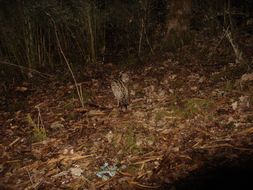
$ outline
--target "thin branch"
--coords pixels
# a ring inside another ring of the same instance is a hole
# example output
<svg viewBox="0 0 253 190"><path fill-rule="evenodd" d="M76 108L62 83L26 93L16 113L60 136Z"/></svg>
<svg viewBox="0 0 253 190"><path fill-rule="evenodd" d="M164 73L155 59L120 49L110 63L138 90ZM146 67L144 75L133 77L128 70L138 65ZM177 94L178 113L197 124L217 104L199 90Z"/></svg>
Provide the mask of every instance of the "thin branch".
<svg viewBox="0 0 253 190"><path fill-rule="evenodd" d="M145 25L144 27L144 31L146 38L147 43L149 47L152 54L154 55L154 52L149 40L148 36Z"/></svg>
<svg viewBox="0 0 253 190"><path fill-rule="evenodd" d="M231 45L234 51L236 57L236 61L234 62L242 64L246 63L243 57L243 53L242 52L239 48L239 47L234 41L232 37L232 35L230 31L228 31L225 33L227 38Z"/></svg>
<svg viewBox="0 0 253 190"><path fill-rule="evenodd" d="M141 20L141 24L140 35L139 41L138 54L139 58L140 57L141 51L142 41L144 29L144 23L142 18Z"/></svg>
<svg viewBox="0 0 253 190"><path fill-rule="evenodd" d="M224 32L220 40L216 46L215 47L213 51L217 51L216 50L220 45L225 37L226 37L226 33L228 32L229 28L228 26L226 30L224 28Z"/></svg>
<svg viewBox="0 0 253 190"><path fill-rule="evenodd" d="M37 188L33 181L29 171L30 170L26 169L29 177L29 179L31 183L34 190L37 190Z"/></svg>
<svg viewBox="0 0 253 190"><path fill-rule="evenodd" d="M37 70L22 66L18 65L8 62L4 61L0 61L0 64L7 65L11 66L16 67L22 70L27 70L37 74L44 78L48 79L48 77L51 78L53 78L53 76L48 74L37 71Z"/></svg>
<svg viewBox="0 0 253 190"><path fill-rule="evenodd" d="M45 14L48 15L53 24L56 38L57 45L60 51L61 55L62 55L67 66L70 72L72 77L75 84L76 90L78 94L79 99L82 107L84 107L84 106L80 92L78 86L78 84L75 77L70 65L68 60L66 56L65 55L60 42L57 31L56 24L54 20L50 14L46 12Z"/></svg>

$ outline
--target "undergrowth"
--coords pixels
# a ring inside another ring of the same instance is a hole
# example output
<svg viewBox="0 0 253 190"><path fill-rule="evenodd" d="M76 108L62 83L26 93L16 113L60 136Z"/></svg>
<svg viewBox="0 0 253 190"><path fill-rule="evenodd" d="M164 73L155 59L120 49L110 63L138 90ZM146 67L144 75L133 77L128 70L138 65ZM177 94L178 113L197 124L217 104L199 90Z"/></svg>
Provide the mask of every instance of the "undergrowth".
<svg viewBox="0 0 253 190"><path fill-rule="evenodd" d="M36 123L35 123L30 114L28 114L27 117L27 121L30 127L31 126L33 129L32 136L31 138L32 142L39 142L44 140L48 138L47 137L46 131L43 125L40 126L39 124L39 120L37 125Z"/></svg>
<svg viewBox="0 0 253 190"><path fill-rule="evenodd" d="M172 109L174 113L174 115L179 116L185 118L189 118L195 116L199 114L204 115L202 114L207 114L210 110L214 104L212 100L196 98L191 98L193 99L189 99L185 100L182 106L172 106Z"/></svg>

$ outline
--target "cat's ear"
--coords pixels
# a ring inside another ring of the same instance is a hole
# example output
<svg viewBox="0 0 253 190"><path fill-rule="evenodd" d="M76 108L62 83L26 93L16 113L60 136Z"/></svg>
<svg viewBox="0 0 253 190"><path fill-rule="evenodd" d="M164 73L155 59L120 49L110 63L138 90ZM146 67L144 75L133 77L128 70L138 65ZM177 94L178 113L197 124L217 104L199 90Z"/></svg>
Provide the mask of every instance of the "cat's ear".
<svg viewBox="0 0 253 190"><path fill-rule="evenodd" d="M123 71L122 70L119 74L119 78L121 79L123 75Z"/></svg>
<svg viewBox="0 0 253 190"><path fill-rule="evenodd" d="M127 83L129 80L129 75L127 73L123 73L122 71L120 78L124 83Z"/></svg>

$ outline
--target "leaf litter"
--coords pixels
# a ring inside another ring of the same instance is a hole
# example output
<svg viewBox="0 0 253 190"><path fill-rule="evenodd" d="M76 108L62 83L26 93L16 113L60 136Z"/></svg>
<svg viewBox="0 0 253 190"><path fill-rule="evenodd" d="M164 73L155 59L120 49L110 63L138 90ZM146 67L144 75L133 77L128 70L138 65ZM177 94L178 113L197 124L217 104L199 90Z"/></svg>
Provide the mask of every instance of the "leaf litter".
<svg viewBox="0 0 253 190"><path fill-rule="evenodd" d="M241 155L253 156L253 150L253 113L253 97L252 74L246 74L241 77L241 82L229 83L223 80L213 80L212 76L216 70L201 68L199 64L193 62L191 69L188 65L180 64L176 57L168 57L163 62L147 65L140 71L128 69L132 79L130 84L131 102L129 110L123 113L116 109L116 103L110 90L110 79L104 76L82 83L87 91L85 108L81 108L77 100L74 89L53 80L50 84L43 84L33 89L31 94L25 94L25 104L15 107L13 111L2 110L0 116L1 127L0 140L0 185L12 189L61 189L65 188L76 189L84 188L89 189L118 189L159 188L164 183L172 184L200 168L207 162L211 162L217 158L225 160L237 158ZM34 140L34 135L38 116L43 123L46 138ZM119 71L116 66L103 67L105 73L116 75ZM21 93L26 93L30 90L29 85L14 88ZM13 99L22 100L14 96Z"/></svg>

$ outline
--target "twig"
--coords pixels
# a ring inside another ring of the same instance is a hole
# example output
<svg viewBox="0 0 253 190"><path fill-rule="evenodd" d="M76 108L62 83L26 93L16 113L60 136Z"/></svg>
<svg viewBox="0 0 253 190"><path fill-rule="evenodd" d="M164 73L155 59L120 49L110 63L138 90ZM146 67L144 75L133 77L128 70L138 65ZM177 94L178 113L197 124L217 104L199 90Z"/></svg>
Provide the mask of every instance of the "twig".
<svg viewBox="0 0 253 190"><path fill-rule="evenodd" d="M137 186L141 188L150 189L157 189L162 186L159 185L155 186L150 186L141 184L137 182L131 181L133 182L129 182L129 184Z"/></svg>
<svg viewBox="0 0 253 190"><path fill-rule="evenodd" d="M141 51L142 41L144 29L144 23L142 18L141 20L141 25L140 36L139 41L138 54L139 58L140 57Z"/></svg>
<svg viewBox="0 0 253 190"><path fill-rule="evenodd" d="M45 73L40 72L34 69L29 68L22 66L18 65L8 62L4 61L0 61L0 64L2 64L16 67L22 70L26 70L30 71L34 73L36 73L42 77L47 79L49 78L53 78L53 76Z"/></svg>
<svg viewBox="0 0 253 190"><path fill-rule="evenodd" d="M130 174L125 172L123 172L119 170L118 173L124 176L130 177L134 177Z"/></svg>
<svg viewBox="0 0 253 190"><path fill-rule="evenodd" d="M78 84L76 80L75 76L72 70L68 60L66 56L65 55L60 42L57 31L56 24L54 20L50 14L46 12L44 13L47 15L48 15L53 24L54 28L55 34L57 45L60 51L61 55L62 55L67 66L70 72L72 77L75 84L76 89L80 102L82 107L84 107L84 102L82 100L80 89L79 90Z"/></svg>
<svg viewBox="0 0 253 190"><path fill-rule="evenodd" d="M241 135L245 135L253 133L253 127L252 127L250 128L249 128L239 132L233 136Z"/></svg>
<svg viewBox="0 0 253 190"><path fill-rule="evenodd" d="M4 162L8 164L9 163L13 163L22 162L22 160L11 160Z"/></svg>
<svg viewBox="0 0 253 190"><path fill-rule="evenodd" d="M152 161L161 159L161 156L155 156L157 157L152 157L145 160L140 161L135 163L133 163L133 165L137 165L141 164Z"/></svg>
<svg viewBox="0 0 253 190"><path fill-rule="evenodd" d="M232 35L230 31L227 31L225 34L233 49L236 57L236 61L234 62L242 64L246 63L245 62L245 60L244 60L242 51L240 50L238 46L234 41L232 37Z"/></svg>
<svg viewBox="0 0 253 190"><path fill-rule="evenodd" d="M27 168L26 172L27 171L29 178L33 188L34 189L36 190L37 189L31 177L29 170Z"/></svg>
<svg viewBox="0 0 253 190"><path fill-rule="evenodd" d="M139 175L134 178L136 179L140 179L144 176L149 175L147 174L152 174L152 171L146 171L148 172L144 172L140 174L137 174Z"/></svg>
<svg viewBox="0 0 253 190"><path fill-rule="evenodd" d="M67 161L69 160L74 161L78 161L84 159L90 159L88 158L95 156L92 154L83 156L79 155L74 155L68 156L62 155L57 158L52 159L47 162L48 166L49 164L53 164L62 160L66 160Z"/></svg>
<svg viewBox="0 0 253 190"><path fill-rule="evenodd" d="M38 124L37 125L40 129L40 123L42 125L41 128L45 129L44 125L41 114L39 105L36 105L35 107L38 111Z"/></svg>
<svg viewBox="0 0 253 190"><path fill-rule="evenodd" d="M17 143L21 138L19 137L17 137L14 141L9 144L9 148L10 147Z"/></svg>
<svg viewBox="0 0 253 190"><path fill-rule="evenodd" d="M98 188L96 189L99 189L104 186L104 185L108 183L114 179L116 175L107 180L99 183L97 183L94 185Z"/></svg>
<svg viewBox="0 0 253 190"><path fill-rule="evenodd" d="M214 51L218 48L223 40L226 36L227 31L228 33L229 27L227 27L226 31L225 29L223 35L220 40L218 44L215 46Z"/></svg>
<svg viewBox="0 0 253 190"><path fill-rule="evenodd" d="M154 52L149 40L148 36L145 25L144 27L144 31L146 38L147 43L149 47L152 54L153 56L154 54Z"/></svg>
<svg viewBox="0 0 253 190"><path fill-rule="evenodd" d="M90 11L91 7L91 4L86 4L88 5L86 10L88 11L86 11L87 15L87 19L89 31L90 36L90 40L91 56L92 61L91 59L91 61L94 63L96 62L96 58L95 45L95 39L93 34L94 34L92 27L92 26L91 9Z"/></svg>

